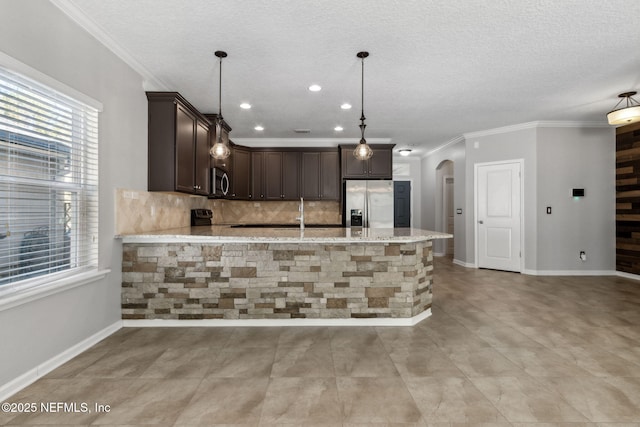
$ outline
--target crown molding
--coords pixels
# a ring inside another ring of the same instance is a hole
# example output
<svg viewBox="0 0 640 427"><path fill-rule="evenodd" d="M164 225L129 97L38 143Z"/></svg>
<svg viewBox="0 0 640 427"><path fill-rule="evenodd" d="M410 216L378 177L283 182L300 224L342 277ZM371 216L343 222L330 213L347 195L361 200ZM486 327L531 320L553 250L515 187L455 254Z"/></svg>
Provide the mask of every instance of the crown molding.
<svg viewBox="0 0 640 427"><path fill-rule="evenodd" d="M234 138L232 139L235 144L251 147L336 147L341 144L358 144L358 138ZM391 142L391 138L368 138L367 141L370 144L387 144Z"/></svg>
<svg viewBox="0 0 640 427"><path fill-rule="evenodd" d="M459 143L464 141L466 139L462 136L458 136L431 150L429 151L420 157L425 158L452 145Z"/></svg>
<svg viewBox="0 0 640 427"><path fill-rule="evenodd" d="M150 71L138 61L125 49L121 46L100 27L96 22L91 19L79 8L69 0L50 0L52 4L65 13L68 17L100 42L135 71L142 76L144 89L148 91L169 91L169 86L165 82L158 78Z"/></svg>
<svg viewBox="0 0 640 427"><path fill-rule="evenodd" d="M507 133L523 130L539 128L602 128L611 127L606 122L594 121L533 121L524 123L485 130L474 132L464 133L463 136L466 139L478 138L481 137Z"/></svg>
<svg viewBox="0 0 640 427"><path fill-rule="evenodd" d="M446 142L420 157L425 158L437 152L442 150L451 145L471 139L476 138L530 129L541 128L613 128L607 122L603 121L534 121L524 123L496 128L485 130L465 133Z"/></svg>

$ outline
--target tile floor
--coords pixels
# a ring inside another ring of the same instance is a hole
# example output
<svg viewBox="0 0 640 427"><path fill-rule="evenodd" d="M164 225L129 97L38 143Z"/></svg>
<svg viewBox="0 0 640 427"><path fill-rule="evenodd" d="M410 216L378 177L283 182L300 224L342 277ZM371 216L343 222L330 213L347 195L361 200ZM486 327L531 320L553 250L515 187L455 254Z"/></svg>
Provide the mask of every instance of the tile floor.
<svg viewBox="0 0 640 427"><path fill-rule="evenodd" d="M14 402L88 402L91 413L0 414L0 424L9 425L286 426L444 426L471 425L494 426L640 426L640 282L612 277L534 277L511 273L461 268L444 259L436 259L433 316L414 327L359 327L122 329L8 400ZM110 413L96 413L94 404L110 405Z"/></svg>

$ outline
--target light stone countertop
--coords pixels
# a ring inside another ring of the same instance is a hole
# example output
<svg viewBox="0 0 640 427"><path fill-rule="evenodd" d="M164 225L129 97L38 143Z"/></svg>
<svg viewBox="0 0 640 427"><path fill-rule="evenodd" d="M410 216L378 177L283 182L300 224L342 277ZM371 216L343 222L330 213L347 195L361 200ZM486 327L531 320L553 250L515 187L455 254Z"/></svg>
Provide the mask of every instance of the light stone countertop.
<svg viewBox="0 0 640 427"><path fill-rule="evenodd" d="M411 243L436 239L453 238L451 234L413 228L365 228L357 231L346 228L307 228L302 232L297 228L248 228L235 228L217 225L219 226L207 226L187 227L135 234L119 235L115 237L126 243L326 243Z"/></svg>

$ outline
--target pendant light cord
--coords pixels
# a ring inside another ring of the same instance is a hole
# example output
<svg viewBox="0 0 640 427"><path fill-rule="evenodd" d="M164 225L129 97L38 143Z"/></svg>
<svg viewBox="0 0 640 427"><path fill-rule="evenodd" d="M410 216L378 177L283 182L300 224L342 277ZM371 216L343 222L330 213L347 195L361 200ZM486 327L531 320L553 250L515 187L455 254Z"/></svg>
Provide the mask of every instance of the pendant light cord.
<svg viewBox="0 0 640 427"><path fill-rule="evenodd" d="M365 123L366 118L364 115L364 60L366 56L364 53L361 57L361 119L360 117L361 122L360 126L361 132L361 144L363 140L366 143L364 136L366 126Z"/></svg>
<svg viewBox="0 0 640 427"><path fill-rule="evenodd" d="M222 57L220 57L219 60L219 110L218 117L220 121L222 121L221 102L222 81Z"/></svg>
<svg viewBox="0 0 640 427"><path fill-rule="evenodd" d="M364 110L364 56L361 60L361 120L365 121Z"/></svg>

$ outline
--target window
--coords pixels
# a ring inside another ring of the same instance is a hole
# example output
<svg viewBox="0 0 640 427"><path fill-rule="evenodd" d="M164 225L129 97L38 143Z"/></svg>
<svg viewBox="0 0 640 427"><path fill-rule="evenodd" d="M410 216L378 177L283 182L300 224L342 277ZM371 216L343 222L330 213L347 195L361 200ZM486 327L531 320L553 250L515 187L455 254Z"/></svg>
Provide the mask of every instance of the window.
<svg viewBox="0 0 640 427"><path fill-rule="evenodd" d="M53 280L97 268L98 204L98 110L0 66L0 295L29 287L45 285Z"/></svg>

